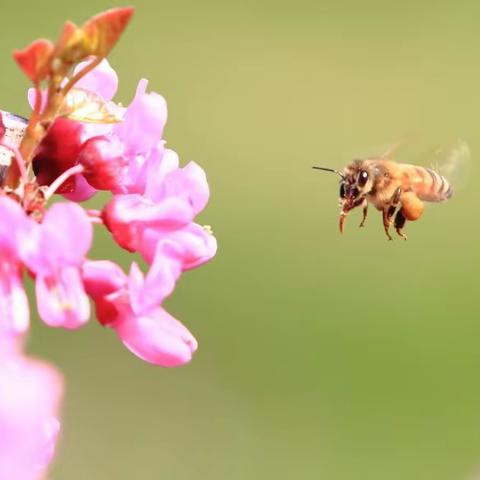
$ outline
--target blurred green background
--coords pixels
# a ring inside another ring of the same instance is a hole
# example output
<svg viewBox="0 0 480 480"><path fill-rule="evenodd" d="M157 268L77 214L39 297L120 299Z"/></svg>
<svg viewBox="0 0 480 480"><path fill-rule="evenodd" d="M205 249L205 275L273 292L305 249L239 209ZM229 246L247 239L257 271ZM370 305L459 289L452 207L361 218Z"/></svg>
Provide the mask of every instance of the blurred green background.
<svg viewBox="0 0 480 480"><path fill-rule="evenodd" d="M480 3L472 1L223 1L137 1L135 19L110 58L121 79L118 101L129 103L139 77L149 78L151 89L163 94L169 103L169 122L164 136L185 162L193 158L208 171L212 200L199 221L211 224L220 244L214 262L183 277L166 307L198 337L201 347L190 366L172 370L153 367L132 356L111 333L94 322L76 333L51 330L34 321L30 350L58 365L67 378L62 441L50 478L60 480L111 479L182 480L299 479L354 480L472 480L480 477L480 418L479 226L476 152L480 150L479 120L480 100ZM468 140L474 154L467 185L449 203L429 208L420 222L408 224L409 241L386 242L379 214L372 211L366 229L358 230L359 211L350 216L344 237L338 234L337 178L310 170L312 164L341 168L349 160L405 137L413 139L412 157L458 137ZM26 82L10 58L10 52L43 35L55 39L64 20L85 21L91 14L115 5L105 1L56 2L24 0L3 5L0 38L2 47L1 108L26 114ZM93 255L98 258L114 255L125 267L131 259L100 234Z"/></svg>

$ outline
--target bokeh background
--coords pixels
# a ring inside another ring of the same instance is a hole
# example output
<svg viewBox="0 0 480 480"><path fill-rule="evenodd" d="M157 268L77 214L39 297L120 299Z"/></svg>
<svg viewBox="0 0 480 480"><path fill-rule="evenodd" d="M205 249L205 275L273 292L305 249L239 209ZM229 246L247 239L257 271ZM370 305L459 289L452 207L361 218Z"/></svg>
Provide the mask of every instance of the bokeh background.
<svg viewBox="0 0 480 480"><path fill-rule="evenodd" d="M170 109L165 137L184 162L194 159L207 170L212 193L210 205L200 220L213 226L220 245L214 262L184 276L166 307L196 334L201 346L191 365L172 370L153 367L132 356L109 331L93 322L77 332L54 331L35 322L29 350L61 367L67 380L62 441L50 478L60 480L111 479L179 480L308 479L343 480L472 480L480 477L480 417L479 226L476 152L480 152L480 3L472 1L292 1L138 0L135 19L109 59L121 78L118 100L128 104L140 76L150 79L150 88L165 95ZM372 211L366 229L358 230L359 212L351 215L343 238L337 231L337 178L311 170L312 163L340 168L349 160L405 138L408 146L403 161L413 161L459 137L469 142L473 154L467 182L450 203L431 207L417 224L408 224L409 241L386 242L379 215ZM10 51L42 36L55 38L66 18L81 23L92 14L116 4L105 1L62 2L26 0L2 4L0 98L2 108L26 115L26 82L10 58ZM107 235L99 235L92 255L98 258L114 255L125 267L131 259L115 247Z"/></svg>

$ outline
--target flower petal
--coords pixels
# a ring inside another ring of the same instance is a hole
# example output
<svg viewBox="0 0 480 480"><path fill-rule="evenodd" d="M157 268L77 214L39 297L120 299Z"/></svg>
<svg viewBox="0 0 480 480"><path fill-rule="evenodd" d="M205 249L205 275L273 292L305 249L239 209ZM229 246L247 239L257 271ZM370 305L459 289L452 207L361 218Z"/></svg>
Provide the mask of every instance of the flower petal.
<svg viewBox="0 0 480 480"><path fill-rule="evenodd" d="M161 95L154 93L145 93L148 81L143 78L138 85L135 97L125 112L124 121L116 126L115 130L117 134L125 144L127 152L131 154L139 154L149 152L162 139L163 129L167 119L167 108L165 99Z"/></svg>
<svg viewBox="0 0 480 480"><path fill-rule="evenodd" d="M163 189L158 188L156 192L162 192L162 196L183 198L191 205L195 215L204 209L209 199L209 189L204 170L194 162L190 162L183 168L172 171L165 179ZM161 200L158 197L154 196L153 200Z"/></svg>
<svg viewBox="0 0 480 480"><path fill-rule="evenodd" d="M143 230L149 227L156 227L164 229L176 229L182 227L193 219L193 210L190 204L183 199L169 198L162 202L156 203L138 194L130 194L128 195L115 195L111 201L103 208L102 218L106 227L110 230L118 244L122 247L132 252L137 250Z"/></svg>
<svg viewBox="0 0 480 480"><path fill-rule="evenodd" d="M153 261L145 278L135 263L133 263L130 272L128 284L128 289L131 309L135 315L141 315L159 306L174 290L176 283L182 272L182 264L175 259L171 259L163 253L162 245L159 245Z"/></svg>
<svg viewBox="0 0 480 480"><path fill-rule="evenodd" d="M128 278L119 265L107 260L93 261L89 260L84 263L82 267L82 278L87 294L95 298L107 295L123 288L126 287L127 281Z"/></svg>
<svg viewBox="0 0 480 480"><path fill-rule="evenodd" d="M45 277L41 275L37 275L35 285L38 310L41 319L48 325L54 327L61 327L69 329L75 329L83 325L88 321L90 314L90 305L87 297L85 293L78 268L72 267L67 267L60 270L56 277Z"/></svg>
<svg viewBox="0 0 480 480"><path fill-rule="evenodd" d="M6 196L0 196L0 251L6 256L18 258L18 250L26 238L28 238L31 230L36 224L31 219L27 217L25 213L18 203Z"/></svg>
<svg viewBox="0 0 480 480"><path fill-rule="evenodd" d="M216 254L217 248L217 241L207 228L194 223L192 223L182 228L172 231L163 231L158 229L150 228L144 230L138 250L148 264L153 262L157 248L162 245L164 255L181 263L183 270L188 270L199 266L209 261Z"/></svg>
<svg viewBox="0 0 480 480"><path fill-rule="evenodd" d="M108 61L105 58L101 63L83 77L76 83L75 87L91 91L103 97L104 100L109 101L115 96L118 88L118 76L114 69L110 65ZM80 71L88 65L92 60L78 63L73 73L75 74Z"/></svg>
<svg viewBox="0 0 480 480"><path fill-rule="evenodd" d="M87 214L80 206L72 202L66 203L56 203L47 210L42 224L36 226L30 237L29 241L20 246L22 258L30 270L37 274L45 276L54 276L59 269L68 266L80 267L91 245L93 233L92 226Z"/></svg>
<svg viewBox="0 0 480 480"><path fill-rule="evenodd" d="M28 330L30 316L28 299L24 289L21 274L21 268L19 263L5 260L0 263L0 336L9 335L17 336L24 333Z"/></svg>
<svg viewBox="0 0 480 480"><path fill-rule="evenodd" d="M131 352L147 362L166 367L178 366L189 362L198 345L196 340L187 328L162 308L157 308L147 316L136 317L132 316L124 316L112 325L120 339Z"/></svg>
<svg viewBox="0 0 480 480"><path fill-rule="evenodd" d="M163 183L167 174L179 168L179 158L177 153L170 149L160 149L162 150L151 152L154 153L149 156L146 168L146 184L144 193L146 197L153 200L160 198L163 192Z"/></svg>

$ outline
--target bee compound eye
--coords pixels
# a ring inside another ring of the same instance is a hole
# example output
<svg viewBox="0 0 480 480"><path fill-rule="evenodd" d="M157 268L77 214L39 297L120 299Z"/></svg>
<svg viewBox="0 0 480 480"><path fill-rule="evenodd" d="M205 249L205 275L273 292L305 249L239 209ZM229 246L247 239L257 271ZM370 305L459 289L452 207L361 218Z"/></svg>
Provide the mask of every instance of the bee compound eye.
<svg viewBox="0 0 480 480"><path fill-rule="evenodd" d="M345 198L345 186L343 182L340 185L340 193L339 191L340 198Z"/></svg>
<svg viewBox="0 0 480 480"><path fill-rule="evenodd" d="M358 185L361 187L365 186L368 180L368 172L364 170L362 170L359 175L358 180Z"/></svg>

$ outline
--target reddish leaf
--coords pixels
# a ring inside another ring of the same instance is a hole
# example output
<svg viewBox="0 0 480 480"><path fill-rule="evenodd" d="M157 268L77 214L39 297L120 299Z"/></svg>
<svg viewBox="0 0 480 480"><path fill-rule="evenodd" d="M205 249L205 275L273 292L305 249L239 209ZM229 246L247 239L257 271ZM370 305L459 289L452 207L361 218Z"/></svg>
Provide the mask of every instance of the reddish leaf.
<svg viewBox="0 0 480 480"><path fill-rule="evenodd" d="M66 75L72 66L84 60L90 56L105 57L113 47L119 38L129 21L133 13L133 8L129 7L112 9L95 16L86 22L82 28L77 27L73 22L66 22L59 40L56 45L55 50L55 57L62 61L56 65L56 71L61 74Z"/></svg>
<svg viewBox="0 0 480 480"><path fill-rule="evenodd" d="M118 40L132 17L134 11L134 7L123 7L105 11L93 17L83 25L83 30L85 34L85 41L92 55L103 57L107 56Z"/></svg>
<svg viewBox="0 0 480 480"><path fill-rule="evenodd" d="M65 75L67 73L72 64L74 64L82 60L86 55L83 48L83 41L84 35L82 30L75 24L73 22L67 21L64 26L59 39L55 46L55 57L62 60L62 65L57 65L57 70L64 70Z"/></svg>
<svg viewBox="0 0 480 480"><path fill-rule="evenodd" d="M33 42L23 50L18 51L14 51L13 56L16 62L33 83L38 83L47 76L52 57L52 53L54 49L52 42L44 39L40 39Z"/></svg>

